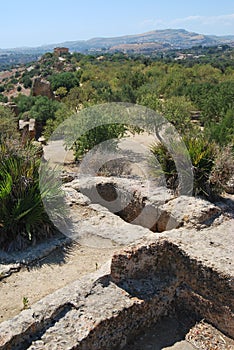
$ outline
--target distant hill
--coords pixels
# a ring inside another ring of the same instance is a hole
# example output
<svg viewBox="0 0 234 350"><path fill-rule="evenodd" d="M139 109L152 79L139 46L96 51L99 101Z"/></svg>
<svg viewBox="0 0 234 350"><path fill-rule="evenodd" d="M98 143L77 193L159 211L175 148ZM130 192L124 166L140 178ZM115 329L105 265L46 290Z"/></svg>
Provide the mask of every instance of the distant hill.
<svg viewBox="0 0 234 350"><path fill-rule="evenodd" d="M100 38L93 38L89 40L70 41L48 45L32 48L22 47L24 48L0 49L0 54L12 53L31 54L38 54L52 51L54 47L61 46L68 47L71 51L75 51L83 53L99 52L111 52L115 51L136 52L143 52L141 53L157 50L182 49L189 48L200 45L205 46L213 46L221 44L227 44L234 45L234 35L223 36L205 35L187 31L183 29L167 29L165 30L157 30L141 34L121 36L120 37Z"/></svg>

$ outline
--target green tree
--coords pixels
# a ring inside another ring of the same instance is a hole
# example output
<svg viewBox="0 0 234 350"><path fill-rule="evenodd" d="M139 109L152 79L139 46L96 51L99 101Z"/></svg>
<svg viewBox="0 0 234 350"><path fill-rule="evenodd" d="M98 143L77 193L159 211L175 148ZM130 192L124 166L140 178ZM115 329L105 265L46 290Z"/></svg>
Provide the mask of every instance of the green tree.
<svg viewBox="0 0 234 350"><path fill-rule="evenodd" d="M179 97L173 97L165 100L165 102L161 103L160 107L159 108L160 111L167 120L173 124L180 133L184 134L190 132L194 129L194 127L191 121L191 111L195 109L194 108L193 104L184 97L183 96Z"/></svg>
<svg viewBox="0 0 234 350"><path fill-rule="evenodd" d="M0 102L7 103L8 101L8 97L3 95L3 94L0 93Z"/></svg>
<svg viewBox="0 0 234 350"><path fill-rule="evenodd" d="M120 91L119 91L115 94L115 98L113 98L117 101L122 102L136 103L137 97L136 98L136 93L132 87L131 85L127 84L125 85L123 85Z"/></svg>
<svg viewBox="0 0 234 350"><path fill-rule="evenodd" d="M66 96L68 92L66 88L66 87L61 86L61 87L58 88L55 92L55 94L61 98L65 97Z"/></svg>
<svg viewBox="0 0 234 350"><path fill-rule="evenodd" d="M45 124L47 119L54 119L55 117L55 112L59 109L60 105L58 101L54 101L45 96L39 96L35 98L35 100L34 104L30 110L30 116L43 124Z"/></svg>
<svg viewBox="0 0 234 350"><path fill-rule="evenodd" d="M34 104L36 98L32 96L28 96L21 94L19 94L14 100L15 104L16 103L19 110L20 117L24 112L25 112L30 110Z"/></svg>
<svg viewBox="0 0 234 350"><path fill-rule="evenodd" d="M67 89L67 91L76 86L79 86L79 81L75 73L69 72L61 72L63 73L53 74L49 79L50 83L51 81L51 86L53 90L54 91L61 87L63 87Z"/></svg>
<svg viewBox="0 0 234 350"><path fill-rule="evenodd" d="M20 79L20 81L23 85L25 89L33 87L32 86L32 81L29 75L26 75Z"/></svg>
<svg viewBox="0 0 234 350"><path fill-rule="evenodd" d="M153 110L158 111L161 109L161 103L162 103L158 97L158 94L152 91L151 93L148 89L143 92L142 90L138 96L137 101L138 104L149 108Z"/></svg>
<svg viewBox="0 0 234 350"><path fill-rule="evenodd" d="M124 125L118 124L108 124L106 125L102 125L94 128L77 139L73 147L74 152L76 161L77 160L81 160L85 153L92 149L97 145L103 142L110 140L112 140L112 141L108 143L108 147L112 146L114 151L116 147L118 142L118 138L122 137L126 131L127 129Z"/></svg>
<svg viewBox="0 0 234 350"><path fill-rule="evenodd" d="M46 120L46 125L45 125L43 134L47 140L51 136L58 126L73 114L76 113L70 109L64 104L63 103L59 106L61 107L55 112L55 116L54 119L50 119L52 118ZM58 139L60 136L61 135L58 135Z"/></svg>

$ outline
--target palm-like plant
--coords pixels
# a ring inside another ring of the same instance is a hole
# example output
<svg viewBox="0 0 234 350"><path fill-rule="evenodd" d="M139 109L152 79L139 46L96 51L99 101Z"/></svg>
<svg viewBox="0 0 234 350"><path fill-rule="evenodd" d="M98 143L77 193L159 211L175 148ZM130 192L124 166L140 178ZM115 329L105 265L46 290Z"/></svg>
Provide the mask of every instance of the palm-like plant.
<svg viewBox="0 0 234 350"><path fill-rule="evenodd" d="M184 135L183 139L189 154L193 168L193 195L199 195L204 196L211 199L212 193L215 189L215 183L212 187L210 181L210 177L216 158L217 152L217 148L214 143L211 143L202 136L198 137L185 137ZM168 187L176 191L179 184L178 180L178 176L176 166L172 156L164 144L160 143L152 145L150 149L151 153L152 153L154 158L150 157L150 165L155 167L155 157L159 161L161 168L154 167L153 171L154 175L158 177L164 175L165 177L166 183Z"/></svg>
<svg viewBox="0 0 234 350"><path fill-rule="evenodd" d="M41 189L39 185L39 174L40 160L35 149L31 146L20 146L16 147L9 141L1 144L0 169L0 242L1 248L8 250L22 248L26 245L33 243L52 234L54 227L45 211L42 199L43 195L48 195L49 188L54 199L60 197L58 185L47 179L47 189Z"/></svg>

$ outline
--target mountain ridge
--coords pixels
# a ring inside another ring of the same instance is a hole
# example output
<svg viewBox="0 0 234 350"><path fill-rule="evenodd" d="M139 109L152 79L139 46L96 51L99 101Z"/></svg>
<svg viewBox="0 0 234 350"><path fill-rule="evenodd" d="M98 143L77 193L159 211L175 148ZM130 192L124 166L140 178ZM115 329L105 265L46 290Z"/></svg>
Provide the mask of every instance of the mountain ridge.
<svg viewBox="0 0 234 350"><path fill-rule="evenodd" d="M201 45L204 46L213 46L221 44L234 44L234 35L219 36L213 35L207 35L188 31L184 29L164 29L162 30L155 30L143 33L113 37L97 37L86 40L79 40L67 41L60 43L49 44L35 47L20 47L5 49L0 49L0 54L9 53L42 53L53 50L56 46L63 46L67 47L72 51L77 51L82 53L86 53L94 51L113 51L113 47L118 51L122 50L122 45L140 45L144 44L155 43L157 48L159 49L161 44L161 49L183 49Z"/></svg>

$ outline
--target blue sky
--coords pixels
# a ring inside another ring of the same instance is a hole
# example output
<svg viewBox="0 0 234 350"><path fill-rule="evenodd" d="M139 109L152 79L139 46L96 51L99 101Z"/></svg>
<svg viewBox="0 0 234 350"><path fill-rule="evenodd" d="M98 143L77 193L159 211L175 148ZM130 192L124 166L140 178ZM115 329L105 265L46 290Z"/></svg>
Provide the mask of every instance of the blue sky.
<svg viewBox="0 0 234 350"><path fill-rule="evenodd" d="M124 0L35 0L18 0L4 1L1 2L0 25L0 48L18 47L25 46L36 46L73 40L88 39L94 37L106 37L140 33L158 29L173 28L181 28L205 34L225 35L230 34L234 35L234 0L210 1L212 0L198 0L192 1L186 0Z"/></svg>

